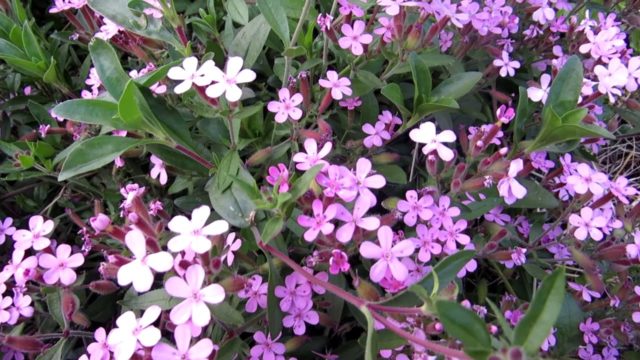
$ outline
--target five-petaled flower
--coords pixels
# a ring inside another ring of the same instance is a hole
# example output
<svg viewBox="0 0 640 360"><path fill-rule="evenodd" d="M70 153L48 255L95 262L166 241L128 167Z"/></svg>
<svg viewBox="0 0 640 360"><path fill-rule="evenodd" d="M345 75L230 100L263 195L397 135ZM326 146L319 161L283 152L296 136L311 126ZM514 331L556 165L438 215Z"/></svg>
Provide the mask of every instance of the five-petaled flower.
<svg viewBox="0 0 640 360"><path fill-rule="evenodd" d="M389 270L393 278L399 281L405 281L408 276L408 269L399 259L405 257L412 255L415 250L415 246L411 240L403 240L393 245L393 233L390 227L383 226L378 229L378 239L380 246L370 241L365 241L360 245L359 252L364 258L371 259L377 259L377 262L370 268L370 277L372 281L379 282L383 279Z"/></svg>
<svg viewBox="0 0 640 360"><path fill-rule="evenodd" d="M363 54L363 44L365 45L369 44L373 41L373 37L369 34L365 33L365 29L366 25L364 21L360 20L356 20L352 26L346 23L342 25L341 30L344 36L338 40L339 46L343 49L350 49L353 55L359 56Z"/></svg>
<svg viewBox="0 0 640 360"><path fill-rule="evenodd" d="M345 94L347 96L352 96L352 91L350 87L351 81L346 77L340 78L338 72L331 70L326 72L327 79L320 79L319 84L321 87L329 89L332 97L335 100L341 100Z"/></svg>
<svg viewBox="0 0 640 360"><path fill-rule="evenodd" d="M145 347L151 347L157 344L161 338L161 333L159 329L152 325L159 317L161 313L161 308L155 304L146 309L141 318L137 319L132 311L128 311L121 315L116 321L117 328L112 329L108 335L107 340L108 345L113 349L113 355L115 360L124 360L131 359L139 344Z"/></svg>
<svg viewBox="0 0 640 360"><path fill-rule="evenodd" d="M303 112L298 106L302 103L303 99L302 94L298 93L291 95L289 89L283 88L278 91L279 101L271 101L267 104L267 108L270 112L275 113L275 121L278 123L283 123L288 119L296 121L302 117Z"/></svg>
<svg viewBox="0 0 640 360"><path fill-rule="evenodd" d="M145 292L151 289L153 283L154 277L152 269L157 272L168 272L173 266L173 257L167 252L163 251L151 254L147 254L145 235L139 229L133 229L126 234L125 239L126 244L133 256L132 261L120 267L117 274L118 284L122 286L128 285L132 283L134 288L137 292Z"/></svg>
<svg viewBox="0 0 640 360"><path fill-rule="evenodd" d="M454 132L450 130L445 130L438 134L436 132L436 125L432 122L423 122L419 128L411 130L409 134L410 138L417 143L427 144L422 148L422 152L426 155L435 150L440 158L445 161L451 161L454 157L454 152L442 143L450 143L456 141L456 136Z"/></svg>
<svg viewBox="0 0 640 360"><path fill-rule="evenodd" d="M47 248L51 243L50 239L45 236L53 231L54 223L51 219L45 221L43 217L39 215L34 215L29 220L29 230L21 229L17 230L13 233L12 237L15 242L15 248L21 250L26 250L32 248L38 251Z"/></svg>
<svg viewBox="0 0 640 360"><path fill-rule="evenodd" d="M211 242L207 236L220 235L229 230L229 224L224 220L217 220L205 226L212 210L208 206L204 205L193 210L191 220L181 215L175 216L168 224L169 229L174 232L180 234L170 239L167 245L170 251L177 252L189 249L199 254L207 252L211 247Z"/></svg>
<svg viewBox="0 0 640 360"><path fill-rule="evenodd" d="M207 87L206 91L206 95L211 98L217 98L224 94L226 99L231 102L239 101L242 95L242 91L238 85L239 84L252 82L256 77L256 73L249 69L242 69L244 61L241 57L233 56L227 60L226 68L224 72L220 69L216 67L213 67L209 76L215 83Z"/></svg>
<svg viewBox="0 0 640 360"><path fill-rule="evenodd" d="M308 229L304 234L304 239L309 242L315 240L320 232L325 235L328 235L332 233L335 227L330 221L336 217L338 206L337 204L329 204L325 210L321 200L315 199L312 204L313 217L302 214L298 216L297 221L299 225Z"/></svg>
<svg viewBox="0 0 640 360"><path fill-rule="evenodd" d="M520 62L514 60L510 60L508 51L503 51L500 59L496 59L493 61L493 65L501 69L499 71L501 77L508 77L506 76L514 77L516 69L520 68Z"/></svg>
<svg viewBox="0 0 640 360"><path fill-rule="evenodd" d="M198 86L208 86L213 80L211 76L213 69L216 68L213 60L207 60L198 68L198 59L195 57L188 57L183 60L181 68L180 66L172 67L167 74L169 79L183 81L175 87L174 92L177 94L181 94L187 91L195 84Z"/></svg>
<svg viewBox="0 0 640 360"><path fill-rule="evenodd" d="M78 253L71 255L72 248L66 244L59 244L56 250L56 256L46 253L41 254L38 258L39 265L47 270L43 275L43 280L48 284L54 284L60 281L60 283L67 286L73 284L77 277L74 269L80 266L84 263L84 257L82 254Z"/></svg>
<svg viewBox="0 0 640 360"><path fill-rule="evenodd" d="M297 163L295 167L299 170L306 171L318 164L322 164L324 169L328 166L328 162L322 159L328 155L332 148L332 142L326 142L318 153L318 144L313 138L309 138L304 141L304 146L306 153L300 152L293 155L292 160Z"/></svg>
<svg viewBox="0 0 640 360"><path fill-rule="evenodd" d="M505 203L510 205L514 203L519 199L523 199L527 193L527 189L517 181L515 177L523 168L523 163L522 159L514 159L510 164L507 176L506 176L500 180L497 186L500 196L504 198Z"/></svg>
<svg viewBox="0 0 640 360"><path fill-rule="evenodd" d="M164 162L158 157L154 155L151 155L150 160L153 166L150 172L151 179L157 179L161 185L166 185L168 178L167 173Z"/></svg>
<svg viewBox="0 0 640 360"><path fill-rule="evenodd" d="M217 348L209 338L201 339L192 346L191 347L192 331L189 325L178 325L174 331L174 336L176 347L161 342L154 346L151 353L152 360L171 360L175 359L188 360L205 360L209 359L211 353Z"/></svg>

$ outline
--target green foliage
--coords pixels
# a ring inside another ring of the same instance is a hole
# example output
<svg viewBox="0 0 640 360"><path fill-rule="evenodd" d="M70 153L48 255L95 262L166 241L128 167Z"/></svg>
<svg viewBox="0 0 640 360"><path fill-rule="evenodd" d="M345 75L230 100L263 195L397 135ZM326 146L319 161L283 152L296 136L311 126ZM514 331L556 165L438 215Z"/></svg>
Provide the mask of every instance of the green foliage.
<svg viewBox="0 0 640 360"><path fill-rule="evenodd" d="M490 336L486 328L484 321L474 312L466 308L455 302L447 301L438 301L434 304L438 316L448 334L462 341L463 345L464 351L475 359L486 359L491 352L492 349Z"/></svg>

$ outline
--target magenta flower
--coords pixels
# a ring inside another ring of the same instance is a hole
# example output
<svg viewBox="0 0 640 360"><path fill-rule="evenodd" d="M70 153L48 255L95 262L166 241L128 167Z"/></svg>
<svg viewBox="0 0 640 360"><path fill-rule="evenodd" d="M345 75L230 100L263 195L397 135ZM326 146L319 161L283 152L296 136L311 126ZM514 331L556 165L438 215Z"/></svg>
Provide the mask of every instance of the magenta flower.
<svg viewBox="0 0 640 360"><path fill-rule="evenodd" d="M446 218L442 224L442 229L439 234L439 239L445 243L443 249L444 253L451 254L457 251L456 242L462 245L466 245L470 243L470 237L462 232L467 229L467 223L465 219L461 219L455 222L450 218Z"/></svg>
<svg viewBox="0 0 640 360"><path fill-rule="evenodd" d="M358 56L363 54L363 45L369 44L373 41L373 37L370 34L364 33L366 26L365 22L361 20L356 20L352 26L346 23L342 25L341 30L344 36L337 40L339 45L342 49L350 49L353 55Z"/></svg>
<svg viewBox="0 0 640 360"><path fill-rule="evenodd" d="M348 272L350 268L350 264L348 259L348 255L344 252L340 250L335 249L331 251L331 257L329 260L329 272L335 276L341 272Z"/></svg>
<svg viewBox="0 0 640 360"><path fill-rule="evenodd" d="M394 34L394 28L392 19L383 16L378 18L378 22L380 23L381 27L374 29L374 34L379 35L384 43L389 43L393 40Z"/></svg>
<svg viewBox="0 0 640 360"><path fill-rule="evenodd" d="M209 70L211 70L210 77L215 83L207 87L206 91L206 95L211 98L217 98L225 94L225 97L228 101L233 102L240 100L243 92L237 84L248 83L256 79L256 73L249 69L242 69L244 60L240 57L234 56L228 58L225 70L225 72L215 66Z"/></svg>
<svg viewBox="0 0 640 360"><path fill-rule="evenodd" d="M48 284L52 285L60 281L62 284L67 286L73 284L77 277L74 269L80 266L84 263L84 256L80 253L78 253L71 255L72 248L66 244L60 244L56 250L56 256L46 253L41 254L38 258L39 265L43 268L48 269L43 275L43 280Z"/></svg>
<svg viewBox="0 0 640 360"><path fill-rule="evenodd" d="M596 291L590 290L585 286L577 283L572 282L568 282L569 287L581 294L581 296L583 300L590 303L592 300L592 298L600 298L601 294L600 293Z"/></svg>
<svg viewBox="0 0 640 360"><path fill-rule="evenodd" d="M610 182L610 191L615 195L618 200L624 204L629 204L628 196L634 196L638 194L638 190L632 186L630 186L627 177L621 176L616 178L614 182ZM1 228L0 231L1 234Z"/></svg>
<svg viewBox="0 0 640 360"><path fill-rule="evenodd" d="M338 208L335 218L345 222L346 224L342 225L336 232L336 239L342 243L346 243L350 241L357 226L358 227L370 231L376 230L380 225L380 221L376 216L363 217L370 208L370 204L368 199L362 196L357 198L352 213L341 204L337 204Z"/></svg>
<svg viewBox="0 0 640 360"><path fill-rule="evenodd" d="M268 283L263 283L262 277L256 274L252 276L247 280L243 289L238 292L238 297L244 299L248 299L245 305L245 311L249 313L256 313L258 306L264 310L267 306Z"/></svg>
<svg viewBox="0 0 640 360"><path fill-rule="evenodd" d="M180 215L173 217L167 226L172 232L180 234L169 240L167 245L169 250L173 252L177 252L189 249L199 254L207 252L211 247L211 242L207 236L213 236L220 235L229 230L229 224L224 220L217 220L208 225L205 225L210 215L211 211L208 206L204 205L193 210L191 220L188 219L184 216Z"/></svg>
<svg viewBox="0 0 640 360"><path fill-rule="evenodd" d="M217 304L223 301L225 297L225 292L223 287L218 284L211 284L203 288L202 287L205 277L205 271L201 265L196 264L190 266L185 273L185 279L175 276L168 279L165 284L165 289L169 295L180 298L186 299L173 308L170 313L170 318L173 323L177 325L185 324L190 319L196 326L203 327L209 324L211 316L210 310L207 304Z"/></svg>
<svg viewBox="0 0 640 360"><path fill-rule="evenodd" d="M355 185L356 181L355 177L349 169L343 166L333 165L329 165L324 172L319 173L316 180L320 186L324 187L323 194L328 197L333 197L338 196L343 200L347 202L352 202L357 197L358 191Z"/></svg>
<svg viewBox="0 0 640 360"><path fill-rule="evenodd" d="M293 273L285 277L284 286L278 285L275 289L275 296L282 299L279 304L281 311L290 312L292 308L304 308L307 304L311 302L311 288L308 283L299 283L297 274Z"/></svg>
<svg viewBox="0 0 640 360"><path fill-rule="evenodd" d="M107 339L107 343L113 351L114 359L119 360L131 359L139 344L144 347L151 347L157 344L161 338L161 333L159 329L152 325L159 317L162 311L160 307L155 304L146 309L141 318L137 319L132 311L128 311L121 315L116 321L117 328L112 329L108 335Z"/></svg>
<svg viewBox="0 0 640 360"><path fill-rule="evenodd" d="M306 324L315 325L319 323L319 316L317 312L311 309L313 305L313 301L308 301L304 307L300 308L295 307L291 309L290 313L283 318L283 326L289 328L293 328L294 334L299 336L305 334L306 330Z"/></svg>
<svg viewBox="0 0 640 360"><path fill-rule="evenodd" d="M265 335L262 331L258 331L253 335L253 339L256 341L256 345L251 348L250 353L253 359L258 359L262 358L264 360L268 359L271 360L284 359L283 355L286 350L285 345L277 341L280 337L280 334L273 339L271 339L271 334Z"/></svg>
<svg viewBox="0 0 640 360"><path fill-rule="evenodd" d="M390 227L383 226L378 229L378 240L380 245L377 245L370 241L365 241L360 245L359 252L364 258L371 259L379 259L370 269L370 277L373 282L380 282L383 278L389 269L393 278L401 282L406 280L408 275L408 269L398 258L408 257L413 254L415 250L415 246L411 240L403 240L393 245L393 233Z"/></svg>
<svg viewBox="0 0 640 360"><path fill-rule="evenodd" d="M527 193L527 189L518 182L515 178L519 172L523 169L523 163L522 159L517 159L512 161L511 160L507 176L506 176L500 180L497 186L500 196L503 197L506 204L510 205L516 202L517 200L525 197Z"/></svg>
<svg viewBox="0 0 640 360"><path fill-rule="evenodd" d="M301 152L297 153L293 156L292 160L297 163L295 167L299 170L305 171L308 170L314 166L319 164L323 164L325 169L328 165L328 163L322 159L328 155L332 148L332 142L327 142L323 145L322 149L318 152L317 144L316 140L312 138L307 138L304 143L304 146L306 153Z"/></svg>
<svg viewBox="0 0 640 360"><path fill-rule="evenodd" d="M331 90L331 95L334 100L341 100L345 96L352 96L352 91L350 87L351 81L346 77L339 78L339 74L335 71L331 70L326 72L327 79L319 79L319 85L324 88Z"/></svg>
<svg viewBox="0 0 640 360"><path fill-rule="evenodd" d="M14 220L10 217L6 217L3 221L0 221L0 245L4 243L6 240L6 235L10 236L14 234L16 230L16 228L12 226Z"/></svg>
<svg viewBox="0 0 640 360"><path fill-rule="evenodd" d="M549 74L542 74L540 78L540 87L531 86L527 88L527 95L529 99L535 102L539 102L546 103L547 97L550 89L551 77Z"/></svg>
<svg viewBox="0 0 640 360"><path fill-rule="evenodd" d="M509 269L511 269L515 267L516 266L522 266L526 261L526 256L527 248L517 247L511 252L511 258L512 259L503 261L502 264Z"/></svg>
<svg viewBox="0 0 640 360"><path fill-rule="evenodd" d="M515 70L520 68L520 62L513 60L515 61L509 60L509 53L505 51L502 52L502 58L493 60L493 65L500 68L500 76L505 77L509 76L512 77L515 75Z"/></svg>
<svg viewBox="0 0 640 360"><path fill-rule="evenodd" d="M318 199L315 199L312 204L313 217L305 215L300 215L296 218L299 225L308 229L304 234L304 239L308 242L315 240L320 232L325 235L329 235L333 232L335 225L329 222L335 218L338 210L338 204L331 204L324 209L322 201Z"/></svg>
<svg viewBox="0 0 640 360"><path fill-rule="evenodd" d="M157 179L161 185L166 185L168 178L164 162L161 159L154 155L151 155L150 160L153 166L150 172L151 179Z"/></svg>
<svg viewBox="0 0 640 360"><path fill-rule="evenodd" d="M27 318L31 318L34 313L34 307L30 305L32 304L32 300L31 296L19 293L14 287L13 307L9 311L12 317L6 322L10 325L16 325L20 317Z"/></svg>
<svg viewBox="0 0 640 360"><path fill-rule="evenodd" d="M603 239L604 235L601 229L607 226L608 220L602 216L595 215L593 210L589 207L585 207L580 210L580 215L572 214L569 217L569 223L576 228L574 232L576 239L583 241L589 236L595 241L599 241Z"/></svg>
<svg viewBox="0 0 640 360"><path fill-rule="evenodd" d="M198 59L195 57L189 57L184 59L181 66L175 66L171 68L167 74L167 78L174 80L181 80L182 82L175 87L174 92L177 94L181 94L187 91L195 84L198 86L208 86L213 80L211 76L214 68L216 68L213 60L207 60L198 68Z"/></svg>
<svg viewBox="0 0 640 360"><path fill-rule="evenodd" d="M586 344L592 343L597 344L599 340L597 335L600 329L600 326L598 322L593 322L592 318L590 317L583 322L579 323L579 329L583 334L583 339Z"/></svg>
<svg viewBox="0 0 640 360"><path fill-rule="evenodd" d="M418 198L418 193L414 190L410 190L406 192L406 200L399 200L397 204L397 210L404 213L403 221L408 226L413 226L417 223L418 217L424 221L430 220L433 216L433 212L431 211L431 207L433 204L433 199L429 194Z"/></svg>
<svg viewBox="0 0 640 360"><path fill-rule="evenodd" d="M25 285L27 281L33 279L37 273L36 269L38 265L38 259L34 256L30 256L24 259L25 252L22 250L13 250L11 261L5 266L0 274L0 284L2 284L10 278L13 277L16 283L16 285L21 287Z"/></svg>
<svg viewBox="0 0 640 360"><path fill-rule="evenodd" d="M447 196L440 196L437 205L435 203L432 209L433 215L430 222L432 226L436 228L440 228L444 221L452 220L452 218L460 215L460 209L457 207L451 205L451 199Z"/></svg>
<svg viewBox="0 0 640 360"><path fill-rule="evenodd" d="M151 289L154 279L153 270L157 272L168 272L173 266L173 257L167 252L163 251L147 255L146 242L144 234L139 229L134 229L125 234L125 242L134 257L132 261L120 267L117 274L118 284L122 286L128 285L132 283L134 288L137 292L145 292Z"/></svg>
<svg viewBox="0 0 640 360"><path fill-rule="evenodd" d="M174 335L176 347L161 342L154 346L151 353L151 358L154 360L172 360L176 359L187 360L208 360L212 352L217 348L210 339L202 339L192 346L191 347L192 332L189 325L180 325L175 328Z"/></svg>
<svg viewBox="0 0 640 360"><path fill-rule="evenodd" d="M442 250L442 246L437 242L440 233L437 229L433 228L427 228L427 226L423 224L417 224L416 230L417 238L411 238L414 242L415 246L419 249L418 258L421 262L425 263L430 261L433 255L437 255L441 254Z"/></svg>
<svg viewBox="0 0 640 360"><path fill-rule="evenodd" d="M267 104L267 108L270 112L275 113L275 121L278 123L284 123L289 118L295 121L299 120L302 116L303 112L298 106L302 103L303 99L302 94L298 93L291 95L289 89L283 88L278 91L279 101L271 101Z"/></svg>
<svg viewBox="0 0 640 360"><path fill-rule="evenodd" d="M384 141L390 140L391 134L386 130L386 126L382 121L377 121L374 126L366 122L362 127L362 131L369 136L364 138L363 143L366 148L378 147L382 146Z"/></svg>
<svg viewBox="0 0 640 360"><path fill-rule="evenodd" d="M284 193L289 191L290 185L288 181L289 179L289 172L285 164L280 163L276 166L270 166L268 170L268 174L269 174L266 178L267 182L275 187L278 184L278 193Z"/></svg>
<svg viewBox="0 0 640 360"><path fill-rule="evenodd" d="M51 242L46 236L52 232L54 227L54 223L51 219L45 221L43 217L39 215L34 215L29 220L29 230L21 229L15 231L12 237L15 242L15 248L21 250L25 250L32 248L37 251L47 248Z"/></svg>
<svg viewBox="0 0 640 360"><path fill-rule="evenodd" d="M350 98L347 98L339 102L339 105L348 109L349 110L353 110L358 107L362 105L362 101L361 101L360 97L354 97Z"/></svg>
<svg viewBox="0 0 640 360"><path fill-rule="evenodd" d="M112 350L107 342L107 334L104 328L100 326L94 333L94 338L96 341L92 343L87 346L87 351L89 354L89 360L110 360L110 354Z"/></svg>
<svg viewBox="0 0 640 360"><path fill-rule="evenodd" d="M234 252L239 250L242 245L242 240L238 238L236 240L236 233L232 232L227 236L224 248L228 250L226 252L221 258L221 260L224 261L226 260L227 266L231 266L234 260L235 255Z"/></svg>
<svg viewBox="0 0 640 360"><path fill-rule="evenodd" d="M338 0L339 5L340 5L338 9L340 14L345 16L348 15L353 14L353 16L358 17L363 17L364 15L364 10L358 6L354 4L349 0Z"/></svg>
<svg viewBox="0 0 640 360"><path fill-rule="evenodd" d="M410 138L417 143L427 144L422 148L422 152L426 155L435 150L440 158L445 161L449 161L453 159L454 155L453 151L444 145L442 143L448 143L455 142L457 136L450 130L443 130L440 134L436 134L436 127L434 123L430 122L423 122L419 128L411 130L409 134Z"/></svg>
<svg viewBox="0 0 640 360"><path fill-rule="evenodd" d="M501 122L504 124L509 124L511 121L515 116L515 111L512 107L508 107L505 105L501 105L496 112L496 118Z"/></svg>

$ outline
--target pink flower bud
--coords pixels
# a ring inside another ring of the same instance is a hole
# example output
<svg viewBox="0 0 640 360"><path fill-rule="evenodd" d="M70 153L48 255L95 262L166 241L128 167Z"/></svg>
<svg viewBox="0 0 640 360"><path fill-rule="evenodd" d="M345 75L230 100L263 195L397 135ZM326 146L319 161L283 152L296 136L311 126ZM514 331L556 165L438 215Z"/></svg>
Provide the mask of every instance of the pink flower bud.
<svg viewBox="0 0 640 360"><path fill-rule="evenodd" d="M44 348L45 344L36 338L31 336L6 336L4 339L3 344L11 348L20 352L31 353L38 353Z"/></svg>
<svg viewBox="0 0 640 360"><path fill-rule="evenodd" d="M90 224L96 234L101 232L108 228L110 226L111 222L110 218L107 215L100 213L99 214L95 216L90 218Z"/></svg>
<svg viewBox="0 0 640 360"><path fill-rule="evenodd" d="M114 282L107 280L98 280L91 282L89 285L89 289L94 292L101 295L107 295L116 292L119 288Z"/></svg>

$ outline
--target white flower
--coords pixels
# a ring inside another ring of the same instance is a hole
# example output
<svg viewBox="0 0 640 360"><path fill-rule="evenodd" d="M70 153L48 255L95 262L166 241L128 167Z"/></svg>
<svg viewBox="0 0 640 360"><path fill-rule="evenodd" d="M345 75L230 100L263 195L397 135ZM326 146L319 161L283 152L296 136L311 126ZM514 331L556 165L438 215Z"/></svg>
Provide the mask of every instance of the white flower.
<svg viewBox="0 0 640 360"><path fill-rule="evenodd" d="M542 74L540 78L540 87L529 87L527 90L527 94L529 99L535 102L540 102L541 100L543 104L546 103L547 97L549 93L550 87L551 78L549 74Z"/></svg>
<svg viewBox="0 0 640 360"><path fill-rule="evenodd" d="M455 142L457 136L450 130L443 130L440 134L436 134L436 127L434 123L430 122L426 122L421 124L419 128L411 130L409 134L410 138L417 143L422 143L426 144L422 150L425 155L435 150L440 158L445 161L449 161L453 159L454 155L453 151L441 143Z"/></svg>
<svg viewBox="0 0 640 360"><path fill-rule="evenodd" d="M206 90L206 95L211 98L217 98L224 94L226 99L232 102L240 100L243 92L237 84L252 82L256 77L256 73L249 69L242 69L243 65L243 59L240 57L230 57L227 62L225 72L216 67L212 69L211 77L216 83L209 86Z"/></svg>
<svg viewBox="0 0 640 360"><path fill-rule="evenodd" d="M169 71L167 75L171 80L182 80L182 83L176 86L174 90L176 94L181 94L189 90L194 82L197 86L208 86L213 80L211 75L216 68L213 60L206 60L198 70L198 59L195 57L189 57L183 60L182 67L178 66L172 67Z"/></svg>

